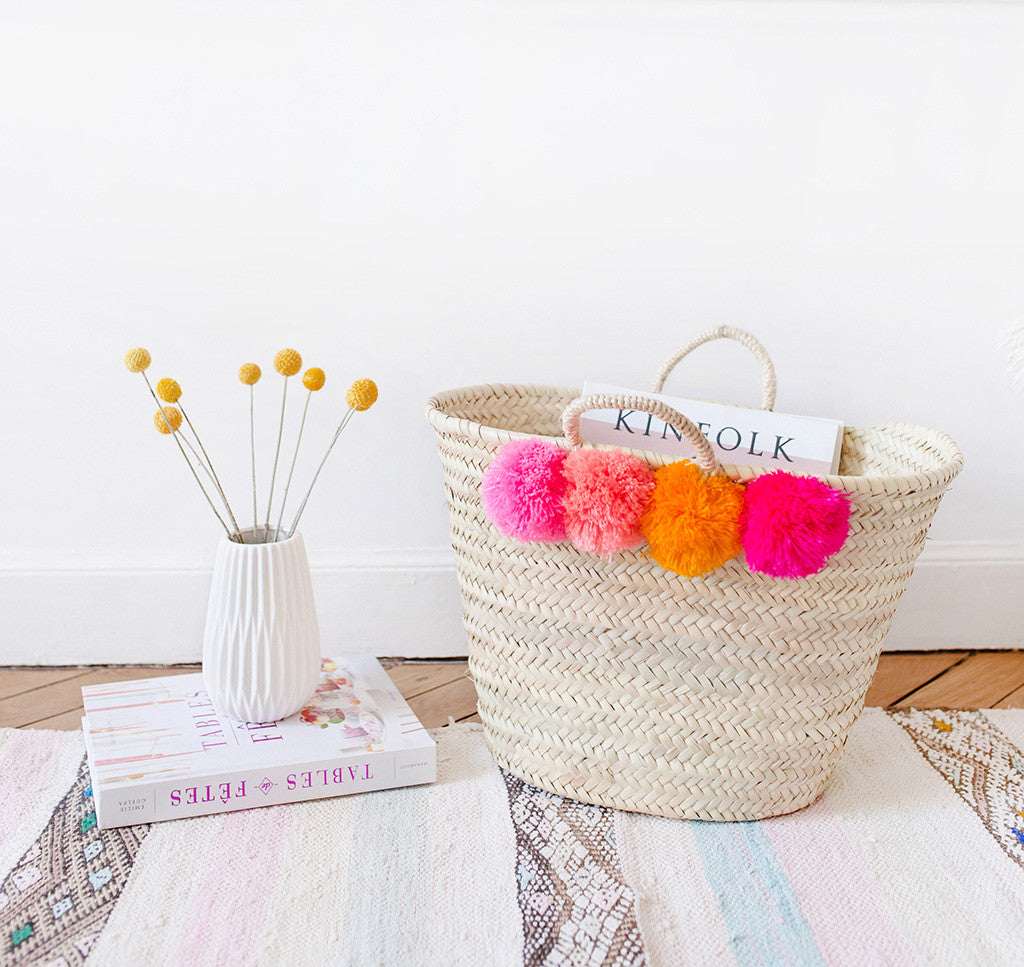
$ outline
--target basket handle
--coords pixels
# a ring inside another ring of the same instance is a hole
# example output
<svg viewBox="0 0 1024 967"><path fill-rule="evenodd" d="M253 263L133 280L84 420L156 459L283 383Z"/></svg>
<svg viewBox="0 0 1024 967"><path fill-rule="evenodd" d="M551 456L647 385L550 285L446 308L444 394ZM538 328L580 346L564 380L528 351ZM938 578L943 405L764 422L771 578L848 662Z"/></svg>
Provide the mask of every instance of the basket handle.
<svg viewBox="0 0 1024 967"><path fill-rule="evenodd" d="M660 393L667 378L676 365L686 356L703 344L718 339L730 339L740 343L750 350L761 365L762 375L762 409L770 411L774 408L777 384L774 365L765 347L750 333L737 328L721 325L707 330L695 337L672 355L661 368L656 376L652 386L652 393Z"/></svg>
<svg viewBox="0 0 1024 967"><path fill-rule="evenodd" d="M579 426L580 416L589 410L612 409L624 409L639 410L658 417L681 433L697 449L695 461L701 470L709 474L721 474L723 470L709 441L700 429L688 418L659 400L640 394L592 394L576 399L565 408L561 418L564 435L573 449L579 449L584 445Z"/></svg>

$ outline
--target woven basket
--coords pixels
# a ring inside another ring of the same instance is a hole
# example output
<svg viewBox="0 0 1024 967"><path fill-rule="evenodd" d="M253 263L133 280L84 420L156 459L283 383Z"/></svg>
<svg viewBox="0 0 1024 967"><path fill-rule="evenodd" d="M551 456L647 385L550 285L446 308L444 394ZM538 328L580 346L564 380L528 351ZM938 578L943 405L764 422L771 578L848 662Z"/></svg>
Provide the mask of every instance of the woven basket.
<svg viewBox="0 0 1024 967"><path fill-rule="evenodd" d="M518 384L476 386L445 392L428 401L427 416L436 433L444 471L469 649L469 664L490 749L501 767L540 788L590 803L665 816L711 820L752 820L796 810L814 801L826 784L863 702L884 640L942 494L963 465L959 448L942 432L902 423L845 429L839 475L821 479L852 494L850 534L842 550L818 573L800 580L774 579L749 570L741 557L695 580L665 570L639 550L604 560L563 544L525 544L501 537L483 514L480 493L481 476L502 443L535 435L569 445L561 430L564 411L572 432L584 407L627 405L608 397L571 407L580 394L573 388ZM774 371L764 349L748 334L721 326L698 337L669 360L654 384L657 391L677 360L710 338L735 338L754 349L763 366L763 405L774 402ZM725 465L723 469L739 481L766 472L760 468ZM654 467L673 458L640 453Z"/></svg>

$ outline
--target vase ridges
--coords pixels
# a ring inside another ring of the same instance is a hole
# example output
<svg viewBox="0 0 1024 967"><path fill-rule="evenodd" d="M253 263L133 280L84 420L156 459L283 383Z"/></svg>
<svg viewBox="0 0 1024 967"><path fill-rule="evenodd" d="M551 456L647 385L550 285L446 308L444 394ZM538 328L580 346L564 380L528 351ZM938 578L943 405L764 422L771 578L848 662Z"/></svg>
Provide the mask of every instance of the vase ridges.
<svg viewBox="0 0 1024 967"><path fill-rule="evenodd" d="M261 545L236 545L224 539L218 549L204 639L204 675L211 700L218 711L240 721L269 722L294 713L313 695L319 673L319 635L306 552L300 534L283 542Z"/></svg>

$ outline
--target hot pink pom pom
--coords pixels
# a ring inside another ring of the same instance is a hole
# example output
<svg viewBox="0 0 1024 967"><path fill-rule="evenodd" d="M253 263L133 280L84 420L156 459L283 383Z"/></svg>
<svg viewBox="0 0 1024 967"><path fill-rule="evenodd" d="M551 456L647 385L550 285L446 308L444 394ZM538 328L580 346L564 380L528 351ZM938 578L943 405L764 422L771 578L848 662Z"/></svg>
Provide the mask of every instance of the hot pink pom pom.
<svg viewBox="0 0 1024 967"><path fill-rule="evenodd" d="M743 521L746 558L749 569L775 577L800 578L821 571L829 557L841 548L849 532L850 498L846 492L829 487L817 478L775 471L756 478L747 485Z"/></svg>
<svg viewBox="0 0 1024 967"><path fill-rule="evenodd" d="M566 531L575 546L582 550L607 557L638 546L644 541L637 529L637 524L654 486L654 476L648 466L635 457L622 451L576 450L567 455L563 468L566 480L564 506Z"/></svg>
<svg viewBox="0 0 1024 967"><path fill-rule="evenodd" d="M510 441L501 448L484 474L481 489L484 511L501 535L524 541L560 542L566 539L562 502L566 486L562 468L567 453L556 445L539 439Z"/></svg>

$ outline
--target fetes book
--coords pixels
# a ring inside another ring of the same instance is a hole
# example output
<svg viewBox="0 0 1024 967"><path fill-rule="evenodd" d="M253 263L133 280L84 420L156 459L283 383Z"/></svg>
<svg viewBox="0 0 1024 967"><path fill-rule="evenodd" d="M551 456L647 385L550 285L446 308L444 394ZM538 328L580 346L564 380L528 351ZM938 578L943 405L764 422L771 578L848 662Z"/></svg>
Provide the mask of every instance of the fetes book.
<svg viewBox="0 0 1024 967"><path fill-rule="evenodd" d="M707 437L720 461L725 464L746 464L807 474L826 475L837 473L845 426L836 420L744 408L659 394L646 394L659 399L689 418ZM639 410L591 410L582 415L580 421L581 434L587 442L609 444L626 448L661 452L681 458L693 457L695 448L674 429L659 419ZM631 394L635 391L588 381L583 388L583 394Z"/></svg>
<svg viewBox="0 0 1024 967"><path fill-rule="evenodd" d="M108 828L432 782L436 779L436 746L374 656L353 655L323 660L320 684L308 704L292 717L270 724L240 723L217 715L208 698L201 673L82 687L85 712L83 725L99 828Z"/></svg>

